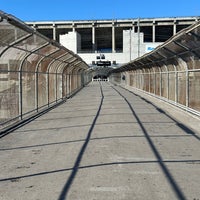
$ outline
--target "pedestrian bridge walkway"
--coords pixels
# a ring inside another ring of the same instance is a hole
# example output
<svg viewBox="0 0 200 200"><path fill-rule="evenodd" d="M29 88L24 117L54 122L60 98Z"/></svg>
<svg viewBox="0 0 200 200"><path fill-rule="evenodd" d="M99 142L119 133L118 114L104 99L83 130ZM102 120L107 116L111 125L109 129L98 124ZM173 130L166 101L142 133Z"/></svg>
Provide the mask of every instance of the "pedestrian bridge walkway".
<svg viewBox="0 0 200 200"><path fill-rule="evenodd" d="M91 82L72 98L61 105L0 139L0 199L5 200L78 200L165 200L183 199L194 200L200 199L200 143L199 120L186 113L152 98L140 94L136 91L132 92L107 82Z"/></svg>

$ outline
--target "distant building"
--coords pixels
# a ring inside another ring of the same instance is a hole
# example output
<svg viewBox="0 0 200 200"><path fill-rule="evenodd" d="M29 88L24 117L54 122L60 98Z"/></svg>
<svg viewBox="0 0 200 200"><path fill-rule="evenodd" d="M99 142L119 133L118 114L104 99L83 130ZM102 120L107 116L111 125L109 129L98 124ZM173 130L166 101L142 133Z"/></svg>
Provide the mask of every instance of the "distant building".
<svg viewBox="0 0 200 200"><path fill-rule="evenodd" d="M152 50L167 40L178 32L199 20L199 17L179 17L175 18L152 18L134 19L112 20L65 21L49 21L27 22L27 24L31 26L41 33L52 39L56 40L69 49L73 51L83 58L89 65L95 64L96 58L101 52L105 55L105 59L111 61L112 64L117 66L130 61Z"/></svg>

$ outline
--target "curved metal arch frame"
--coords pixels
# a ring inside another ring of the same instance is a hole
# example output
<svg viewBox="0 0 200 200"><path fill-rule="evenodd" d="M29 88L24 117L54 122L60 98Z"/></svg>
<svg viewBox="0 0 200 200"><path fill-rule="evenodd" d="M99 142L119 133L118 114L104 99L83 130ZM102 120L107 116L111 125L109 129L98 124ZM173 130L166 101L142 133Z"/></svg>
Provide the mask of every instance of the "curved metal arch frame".
<svg viewBox="0 0 200 200"><path fill-rule="evenodd" d="M53 66L52 65L56 62L61 61L59 59L66 56L67 55L71 53L68 52L58 57L58 60L52 59L52 61L48 64L47 71L49 74L51 69L52 71L51 73L53 73L53 69L52 68ZM69 58L65 59L64 58L63 63L64 63L68 64L67 61ZM60 64L59 63L57 64L56 65L56 66ZM71 59L71 56L70 57Z"/></svg>
<svg viewBox="0 0 200 200"><path fill-rule="evenodd" d="M79 68L81 68L85 70L90 67L77 55L75 54L71 51L62 46L56 42L44 36L26 24L16 18L1 11L0 10L0 15L1 21L3 21L7 24L11 26L16 27L23 31L24 31L19 38L13 36L12 40L10 40L14 42L6 42L2 49L1 48L0 56L1 58L4 54L5 55L9 58L10 55L5 53L10 49L15 49L20 51L20 55L19 64L17 64L16 69L18 69L13 71L14 72L18 72L20 77L19 80L21 82L19 87L20 96L18 100L22 102L23 97L22 96L22 76L23 66L28 57L32 55L37 54L36 52L41 49L51 44L52 45L58 48L58 50L64 50L66 53L71 55L69 60L73 60L69 62L63 61L58 59L60 58L56 57L51 59L55 61L59 61L56 65L56 72L61 71L62 73L67 65L72 64ZM18 44L24 41L28 43L27 39L33 37L36 36L41 39L41 43L36 46L35 45L28 50L19 46ZM17 119L23 120L25 115L28 116L29 113L37 111L38 112L40 108L38 107L38 103L35 110L32 110L27 113L23 113L22 107L21 103L20 110L17 115L16 115L4 122L4 124L9 123L12 121L19 120ZM41 57L36 62L35 66L32 68L36 67L36 69L35 73L38 72L39 63L40 63L47 57L51 58L51 52L47 55L38 53ZM74 60L79 61L80 64L75 65ZM47 73L46 71L47 75L50 71L50 66ZM59 65L59 62L64 64ZM42 107L47 106L42 104ZM28 72L30 73L34 73L34 71L32 72ZM36 94L38 95L37 91Z"/></svg>
<svg viewBox="0 0 200 200"><path fill-rule="evenodd" d="M62 68L62 72L59 73L60 74L62 74L62 85L63 83L63 77L64 69L70 65L71 64L67 61L69 60L74 57L72 56L69 52L65 54L60 56L59 59L64 57L68 55L69 53L70 55L71 56L67 58L62 60L62 62L59 60L52 60L52 62L50 62L47 69L48 73L48 86L49 84L49 74L52 73L50 74L54 74L56 75L55 86L56 90L55 95L56 103L58 99L57 96L58 98L57 87L58 83L56 82L58 82L58 78L57 75L58 75L58 69L61 68ZM48 88L48 103L49 101L49 86ZM54 73L52 72L49 71L52 70L53 70L52 66L53 67L54 67ZM62 98L64 98L63 95ZM57 62L59 63L56 63ZM63 88L63 85L62 86Z"/></svg>
<svg viewBox="0 0 200 200"><path fill-rule="evenodd" d="M163 84L167 84L166 89L167 90L163 90L163 94L160 90L160 98L166 101L184 109L200 116L200 111L195 110L197 106L191 107L190 102L190 97L192 102L193 100L190 96L189 90L190 88L189 81L196 81L189 78L191 72L199 72L200 70L200 34L200 21L195 24L191 26L180 32L162 45L158 46L155 50L136 59L112 71L110 75L123 73L126 71L134 71L135 77L138 73L138 69L143 68L149 68L153 65L154 68L158 68L161 78L161 85L163 80ZM175 73L173 83L169 88L169 79L170 73ZM181 88L179 85L179 81L178 77L181 72L183 77L181 84L183 84ZM184 92L184 99L178 96L182 92ZM191 35L192 37L188 38L192 40L187 41L188 37L185 35ZM199 107L200 100L197 96L198 101L199 102L195 101ZM175 96L170 94L168 92L174 92ZM197 62L193 63L194 59L198 59ZM152 69L150 73L154 73ZM160 87L162 91L162 84ZM153 91L149 91L150 94ZM171 88L171 86L175 88Z"/></svg>
<svg viewBox="0 0 200 200"><path fill-rule="evenodd" d="M50 82L49 75L51 74L55 74L56 78L55 83L56 92L55 90L55 99L57 103L58 99L58 94L57 89L58 85L58 70L61 65L63 69L69 65L69 63L67 61L73 57L69 52L68 52L64 54L60 56L59 56L58 60L53 59L49 64L47 68L48 80L48 105L50 104L49 100L50 98L49 93L50 95L50 87L49 89ZM67 58L62 60L62 61L61 63L60 59L68 55L69 53L70 57ZM60 74L62 74L62 79L63 77L63 72L59 73ZM62 98L63 100L63 95ZM51 71L53 72L50 72ZM63 83L63 80L62 81Z"/></svg>
<svg viewBox="0 0 200 200"><path fill-rule="evenodd" d="M23 96L22 81L22 74L23 70L22 70L24 63L26 59L37 51L43 48L44 47L48 46L49 43L47 43L35 49L30 52L28 53L30 54L25 55L21 62L19 69L19 94L20 92L19 101L19 112L22 120L23 112L23 105L22 107L23 101L22 103Z"/></svg>
<svg viewBox="0 0 200 200"><path fill-rule="evenodd" d="M6 51L12 47L14 47L14 45L15 45L27 39L28 39L28 38L33 36L33 33L31 33L27 35L21 38L20 38L7 46L0 52L0 57L2 57L2 56Z"/></svg>

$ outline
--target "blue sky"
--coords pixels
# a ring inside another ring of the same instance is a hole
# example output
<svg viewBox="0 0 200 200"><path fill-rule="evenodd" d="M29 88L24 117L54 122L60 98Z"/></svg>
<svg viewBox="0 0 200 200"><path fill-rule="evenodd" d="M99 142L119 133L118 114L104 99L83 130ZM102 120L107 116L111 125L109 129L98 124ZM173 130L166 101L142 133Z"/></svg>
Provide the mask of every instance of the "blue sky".
<svg viewBox="0 0 200 200"><path fill-rule="evenodd" d="M177 17L196 16L200 16L200 0L168 0L164 1L160 0L55 0L57 1L49 0L0 0L0 10L13 15L20 19L24 21L41 21L52 20L50 21L59 20L84 20L107 19L117 19L140 18L163 17Z"/></svg>

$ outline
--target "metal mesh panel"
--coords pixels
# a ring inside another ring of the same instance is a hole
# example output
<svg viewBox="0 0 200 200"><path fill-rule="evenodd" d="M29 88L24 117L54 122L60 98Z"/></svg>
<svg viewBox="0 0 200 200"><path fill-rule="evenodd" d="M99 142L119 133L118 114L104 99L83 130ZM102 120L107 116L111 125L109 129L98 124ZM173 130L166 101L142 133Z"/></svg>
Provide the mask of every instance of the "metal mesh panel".
<svg viewBox="0 0 200 200"><path fill-rule="evenodd" d="M63 70L65 66L76 68L76 71L89 69L87 65L81 58L59 44L57 42L50 40L37 32L24 23L12 16L0 11L1 20L0 21L0 126L2 126L10 121L22 120L24 117L28 117L30 113L37 112L41 108L49 106L50 102L56 104L56 100L62 98L62 82ZM78 79L76 78L73 83L73 90L78 89L75 87L80 87L80 80L77 84ZM71 80L65 80L65 92L67 86L68 88ZM59 73L56 79L56 73ZM65 78L69 78L66 74ZM57 70L60 65L59 71Z"/></svg>
<svg viewBox="0 0 200 200"><path fill-rule="evenodd" d="M72 88L71 86L71 90L73 93L76 87L76 77L77 79L76 74L72 74L71 84Z"/></svg>
<svg viewBox="0 0 200 200"><path fill-rule="evenodd" d="M149 84L149 74L145 73L144 76L144 90L148 92L149 92L149 87L150 89Z"/></svg>
<svg viewBox="0 0 200 200"><path fill-rule="evenodd" d="M155 85L156 83L155 89L155 93L156 95L160 95L160 91L161 87L160 89L161 81L161 77L160 73L156 73L155 76L155 81L156 79Z"/></svg>
<svg viewBox="0 0 200 200"><path fill-rule="evenodd" d="M114 70L113 73L120 73L131 70L133 75L130 75L130 85L137 88L144 90L157 95L158 98L160 95L165 98L165 100L178 106L190 112L200 115L200 88L199 90L200 82L200 20L191 26L185 29L178 33L174 36L151 52L144 55ZM146 72L144 71L149 72L149 78L143 73L143 80L141 77L140 71ZM158 74L160 70L161 74Z"/></svg>
<svg viewBox="0 0 200 200"><path fill-rule="evenodd" d="M194 109L198 111L200 111L200 71L195 71L193 72L189 72L189 107Z"/></svg>
<svg viewBox="0 0 200 200"><path fill-rule="evenodd" d="M139 88L142 89L144 88L144 78L143 74L140 73L139 76Z"/></svg>
<svg viewBox="0 0 200 200"><path fill-rule="evenodd" d="M35 86L35 73L25 72L23 72L22 75L22 107L23 114L24 114L31 111L36 109L36 96L35 91L36 93Z"/></svg>
<svg viewBox="0 0 200 200"><path fill-rule="evenodd" d="M60 99L62 99L62 74L57 74L57 100Z"/></svg>
<svg viewBox="0 0 200 200"><path fill-rule="evenodd" d="M4 21L0 23L0 50L1 50L5 47L11 44L15 41L20 39L21 38L22 38L27 35L30 35L27 32L16 27L11 25L5 20L2 20Z"/></svg>
<svg viewBox="0 0 200 200"><path fill-rule="evenodd" d="M42 107L48 104L48 83L47 74L42 73L38 73L38 107Z"/></svg>
<svg viewBox="0 0 200 200"><path fill-rule="evenodd" d="M161 92L161 96L167 98L168 96L168 73L162 73L162 85Z"/></svg>
<svg viewBox="0 0 200 200"><path fill-rule="evenodd" d="M150 77L150 93L154 93L155 91L155 74L151 72Z"/></svg>
<svg viewBox="0 0 200 200"><path fill-rule="evenodd" d="M55 101L56 101L56 74L52 74L54 73L50 74L49 75L49 102L51 103Z"/></svg>
<svg viewBox="0 0 200 200"><path fill-rule="evenodd" d="M42 38L37 36L38 35L34 35L30 37L26 39L25 39L22 41L14 45L14 47L19 48L22 50L26 51L30 51L29 52L34 50L43 45L48 42L46 40Z"/></svg>
<svg viewBox="0 0 200 200"><path fill-rule="evenodd" d="M186 73L184 72L178 72L178 103L179 103L186 106Z"/></svg>
<svg viewBox="0 0 200 200"><path fill-rule="evenodd" d="M9 72L5 73L5 72L2 73L0 68L0 71L0 113L0 123L9 120L18 116L19 116L19 85L18 72Z"/></svg>
<svg viewBox="0 0 200 200"><path fill-rule="evenodd" d="M189 62L188 63L188 68L191 69L199 69L200 67L200 59L195 56L196 57L191 56L193 57L189 57L191 58Z"/></svg>
<svg viewBox="0 0 200 200"><path fill-rule="evenodd" d="M20 70L24 71L29 72L34 72L36 71L36 67L38 62L42 57L41 55L35 54L30 54L24 61L23 66L22 64L22 69Z"/></svg>
<svg viewBox="0 0 200 200"><path fill-rule="evenodd" d="M5 64L7 65L7 69L5 70L17 71L19 70L21 62L22 62L24 57L25 57L26 54L27 53L20 50L14 48L10 48L4 52L4 53L1 57L0 62L1 64Z"/></svg>
<svg viewBox="0 0 200 200"><path fill-rule="evenodd" d="M71 91L71 75L69 74L67 74L67 95L70 95Z"/></svg>
<svg viewBox="0 0 200 200"><path fill-rule="evenodd" d="M133 86L133 82L134 76L131 72L130 77L130 86Z"/></svg>
<svg viewBox="0 0 200 200"><path fill-rule="evenodd" d="M63 97L66 97L67 95L67 75L65 74L63 74L63 86L62 90L63 94Z"/></svg>
<svg viewBox="0 0 200 200"><path fill-rule="evenodd" d="M170 72L169 75L169 100L175 101L176 100L175 97L176 89L175 91L176 88L176 84L175 86L176 82L176 76L175 72Z"/></svg>

